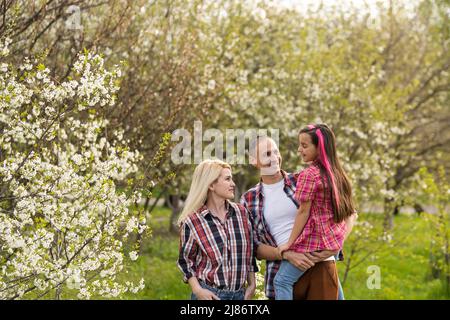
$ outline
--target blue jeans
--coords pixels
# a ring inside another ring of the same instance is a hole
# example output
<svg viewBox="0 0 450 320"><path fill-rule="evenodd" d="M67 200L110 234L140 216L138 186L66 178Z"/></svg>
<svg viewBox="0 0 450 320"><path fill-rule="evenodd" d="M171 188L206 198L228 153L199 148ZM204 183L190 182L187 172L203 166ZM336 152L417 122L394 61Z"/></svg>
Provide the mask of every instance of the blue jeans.
<svg viewBox="0 0 450 320"><path fill-rule="evenodd" d="M338 300L345 300L345 298L343 290L339 279L338 280Z"/></svg>
<svg viewBox="0 0 450 320"><path fill-rule="evenodd" d="M199 281L200 284L202 288L206 289L212 292L222 300L244 300L245 289L243 288L237 291L233 291L220 289L215 288L206 284L202 281ZM191 295L191 300L198 300L196 295L193 292Z"/></svg>
<svg viewBox="0 0 450 320"><path fill-rule="evenodd" d="M276 300L293 300L293 286L303 274L304 272L299 269L286 260L283 260L281 263L279 270L278 270L274 279L275 297Z"/></svg>
<svg viewBox="0 0 450 320"><path fill-rule="evenodd" d="M275 300L293 300L293 286L304 273L304 272L299 269L286 260L283 260L279 269L274 279L275 295ZM340 281L338 279L338 300L345 300L344 294L342 288Z"/></svg>

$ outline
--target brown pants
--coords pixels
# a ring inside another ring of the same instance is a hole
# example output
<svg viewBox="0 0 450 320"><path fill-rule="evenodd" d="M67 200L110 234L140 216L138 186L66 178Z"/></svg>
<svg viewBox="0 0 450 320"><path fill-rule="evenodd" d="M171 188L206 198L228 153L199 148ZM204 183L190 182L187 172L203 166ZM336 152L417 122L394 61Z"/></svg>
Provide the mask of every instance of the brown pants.
<svg viewBox="0 0 450 320"><path fill-rule="evenodd" d="M317 263L311 268L306 271L296 283L294 286L294 300L338 300L338 276L335 261L323 261L318 263Z"/></svg>

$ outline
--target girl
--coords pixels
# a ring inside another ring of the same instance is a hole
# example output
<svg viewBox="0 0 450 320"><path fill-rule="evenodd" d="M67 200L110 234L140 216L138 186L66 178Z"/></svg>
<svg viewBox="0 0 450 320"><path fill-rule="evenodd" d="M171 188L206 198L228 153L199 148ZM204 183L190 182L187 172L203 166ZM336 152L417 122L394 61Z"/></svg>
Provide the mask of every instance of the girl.
<svg viewBox="0 0 450 320"><path fill-rule="evenodd" d="M300 131L299 136L299 146L298 151L304 161L312 164L298 175L295 198L300 204L291 234L288 242L278 247L281 254L287 250L303 253L307 253L324 250L337 251L342 249L344 239L350 231L354 219L347 219L355 213L350 181L341 166L335 149L335 136L329 127L323 123L316 125L310 125ZM292 300L293 294L293 285L304 273L284 259L274 279L275 294L276 300ZM335 285L327 287L328 292L323 296L328 298L337 299L338 293L337 273L333 255L327 261L321 262L331 264L326 268L332 271L331 277Z"/></svg>
<svg viewBox="0 0 450 320"><path fill-rule="evenodd" d="M234 191L235 185L232 179L231 168L227 163L217 160L205 160L195 169L191 186L184 208L178 221L181 228L178 266L184 275L183 280L192 287L192 300L248 300L252 298L256 288L255 273L257 269L253 246L252 229L247 210L241 205L228 201L234 198Z"/></svg>

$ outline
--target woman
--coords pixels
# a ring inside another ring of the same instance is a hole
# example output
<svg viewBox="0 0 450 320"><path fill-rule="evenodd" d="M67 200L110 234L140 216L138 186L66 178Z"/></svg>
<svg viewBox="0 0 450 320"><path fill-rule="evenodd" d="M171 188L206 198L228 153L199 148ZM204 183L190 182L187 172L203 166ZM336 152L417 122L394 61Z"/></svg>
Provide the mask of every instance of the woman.
<svg viewBox="0 0 450 320"><path fill-rule="evenodd" d="M255 273L257 269L252 236L252 228L247 211L242 205L231 202L234 197L234 191L235 185L232 179L231 168L227 163L217 160L205 160L195 169L189 193L183 210L178 221L180 228L180 248L178 262L178 266L184 275L183 280L191 285L193 300L250 300L254 295L256 287Z"/></svg>

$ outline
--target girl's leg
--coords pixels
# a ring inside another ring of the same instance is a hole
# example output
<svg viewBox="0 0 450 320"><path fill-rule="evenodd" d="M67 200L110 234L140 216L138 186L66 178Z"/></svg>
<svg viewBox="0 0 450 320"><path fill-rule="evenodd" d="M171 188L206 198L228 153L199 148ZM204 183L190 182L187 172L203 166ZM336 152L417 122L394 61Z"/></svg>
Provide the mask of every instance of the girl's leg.
<svg viewBox="0 0 450 320"><path fill-rule="evenodd" d="M345 300L345 298L342 286L338 277L338 300Z"/></svg>
<svg viewBox="0 0 450 320"><path fill-rule="evenodd" d="M304 273L286 260L283 260L279 269L274 279L275 297L276 300L293 300L293 285L302 275Z"/></svg>

